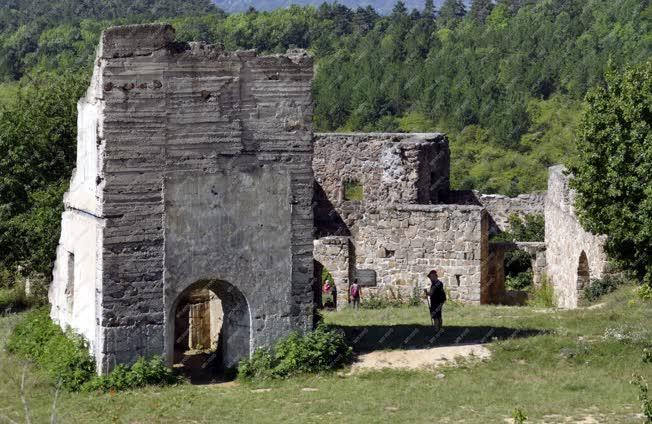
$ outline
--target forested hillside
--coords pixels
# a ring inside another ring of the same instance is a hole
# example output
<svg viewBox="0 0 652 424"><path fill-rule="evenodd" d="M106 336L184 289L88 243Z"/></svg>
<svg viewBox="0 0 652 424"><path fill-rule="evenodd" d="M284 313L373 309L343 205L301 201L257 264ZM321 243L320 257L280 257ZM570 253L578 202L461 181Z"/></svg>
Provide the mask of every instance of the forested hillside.
<svg viewBox="0 0 652 424"><path fill-rule="evenodd" d="M4 155L0 162L0 250L15 252L9 262L32 261L38 251L38 269L44 269L58 230L57 210L50 214L51 205L57 205L68 181L74 154L74 103L86 84L101 30L115 24L161 20L174 24L179 41L200 40L223 43L228 49L253 48L266 52L279 52L291 47L307 48L316 56L315 129L321 131L447 131L451 137L453 186L509 194L545 189L546 167L572 158L576 151L574 131L587 89L602 84L605 71L644 61L652 50L652 7L649 0L500 0L497 5L488 0L475 0L468 8L459 0L447 0L438 8L430 0L417 12L398 2L386 17L369 8L350 9L341 5L311 6L227 15L207 1L152 0L99 2L75 0L58 0L45 3L33 0L0 0L0 106L0 146Z"/></svg>
<svg viewBox="0 0 652 424"><path fill-rule="evenodd" d="M214 0L215 4L221 9L229 13L245 12L252 7L260 11L269 11L293 5L304 6L319 6L324 0ZM380 13L385 14L390 13L395 3L395 0L341 0L337 3L353 9L360 7L364 8L370 6ZM407 0L405 3L406 7L411 10L416 8L420 10L424 8L424 0ZM434 4L438 5L444 0L437 0Z"/></svg>

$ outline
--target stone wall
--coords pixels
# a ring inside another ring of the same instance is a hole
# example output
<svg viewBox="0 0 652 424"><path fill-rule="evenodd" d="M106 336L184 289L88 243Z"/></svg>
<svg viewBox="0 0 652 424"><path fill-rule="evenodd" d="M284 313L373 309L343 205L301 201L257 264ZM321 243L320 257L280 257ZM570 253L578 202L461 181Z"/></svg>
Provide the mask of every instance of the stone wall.
<svg viewBox="0 0 652 424"><path fill-rule="evenodd" d="M351 241L349 237L344 237L333 236L322 238L314 241L314 259L318 264L317 269L324 267L330 272L337 287L339 293L343 294L347 293L348 286L354 273L354 265L351 261L352 252L351 251ZM321 275L316 275L318 282L318 287L321 288Z"/></svg>
<svg viewBox="0 0 652 424"><path fill-rule="evenodd" d="M456 204L471 204L485 207L490 217L490 234L496 234L510 230L509 216L516 215L522 217L533 214L544 215L546 193L535 193L523 194L515 197L511 197L497 194L483 194L477 191L469 190L455 190L450 191L445 203Z"/></svg>
<svg viewBox="0 0 652 424"><path fill-rule="evenodd" d="M516 197L511 197L494 194L478 194L478 201L484 206L491 217L492 221L492 228L490 228L490 233L509 231L510 227L509 218L512 214L521 217L533 214L543 215L545 206L545 193L537 193L523 194Z"/></svg>
<svg viewBox="0 0 652 424"><path fill-rule="evenodd" d="M227 366L259 346L267 345L293 330L308 330L312 324L313 229L312 114L311 88L313 61L304 51L261 57L250 51L228 52L219 46L175 43L174 29L168 25L140 25L112 28L103 33L91 85L80 106L77 170L66 198L63 229L50 295L53 318L63 326L70 326L89 339L101 372L106 372L119 363L129 363L139 356L166 355L171 361L175 308L183 294L196 284L208 284L224 303L223 335L228 346ZM66 302L72 280L74 302Z"/></svg>
<svg viewBox="0 0 652 424"><path fill-rule="evenodd" d="M358 224L358 231L355 240L355 251L356 269L370 269L376 272L379 290L391 287L402 289L409 294L415 286L423 288L428 287L429 283L425 275L432 269L436 269L453 299L471 303L480 303L481 288L487 281L486 263L482 260L487 254L487 239L485 235L488 223L487 216L481 207L471 206L429 205L408 205L404 204L366 214Z"/></svg>
<svg viewBox="0 0 652 424"><path fill-rule="evenodd" d="M488 278L486 298L483 303L501 304L505 303L509 304L512 299L508 294L505 284L505 254L510 251L518 250L522 250L528 253L531 258L531 265L533 276L533 285L536 287L540 286L546 273L546 245L542 242L489 242L488 269Z"/></svg>
<svg viewBox="0 0 652 424"><path fill-rule="evenodd" d="M547 254L547 274L554 287L558 305L562 307L571 308L577 307L583 287L590 278L600 278L605 271L607 260L604 250L605 236L596 236L584 230L578 220L574 208L575 192L568 187L569 177L562 166L556 166L549 169L548 191L546 196L545 219Z"/></svg>
<svg viewBox="0 0 652 424"><path fill-rule="evenodd" d="M426 134L342 134L329 133L315 135L315 154L313 164L315 174L317 207L315 211L318 235L349 235L366 210L399 203L416 204L438 203L447 194L449 187L450 153L446 136L438 133ZM347 200L344 193L347 182L362 185L362 199Z"/></svg>

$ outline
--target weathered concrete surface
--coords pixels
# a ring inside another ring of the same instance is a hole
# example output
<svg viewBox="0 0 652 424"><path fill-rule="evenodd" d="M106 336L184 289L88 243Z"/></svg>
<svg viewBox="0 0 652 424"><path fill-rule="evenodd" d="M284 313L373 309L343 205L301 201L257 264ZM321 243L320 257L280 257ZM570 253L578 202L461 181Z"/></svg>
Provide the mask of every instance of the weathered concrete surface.
<svg viewBox="0 0 652 424"><path fill-rule="evenodd" d="M312 203L313 189L312 154L312 59L302 51L261 58L251 51L227 52L220 47L197 43L174 44L174 29L167 25L140 25L107 29L103 34L90 89L80 103L77 171L66 199L62 236L51 291L52 317L64 326L71 326L89 339L101 373L120 363L129 363L139 356L164 355L171 359L175 308L180 295L190 287L206 286L221 297L225 316L223 330L228 345L225 361L230 364L259 346L267 345L292 330L308 330L312 324ZM74 300L70 314L65 290L69 280L67 252L74 254Z"/></svg>
<svg viewBox="0 0 652 424"><path fill-rule="evenodd" d="M606 270L607 258L604 250L605 236L594 235L584 230L578 220L573 207L576 193L568 187L569 178L566 174L563 166L554 166L549 169L548 191L546 199L545 216L545 239L547 247L547 274L554 287L558 306L568 308L576 308L583 289L588 282L590 278L600 278Z"/></svg>

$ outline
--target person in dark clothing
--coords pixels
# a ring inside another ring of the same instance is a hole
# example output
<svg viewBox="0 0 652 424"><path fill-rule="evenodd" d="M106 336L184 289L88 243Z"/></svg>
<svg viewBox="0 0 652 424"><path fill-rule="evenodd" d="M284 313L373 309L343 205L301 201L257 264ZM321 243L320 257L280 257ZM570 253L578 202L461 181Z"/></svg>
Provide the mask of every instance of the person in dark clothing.
<svg viewBox="0 0 652 424"><path fill-rule="evenodd" d="M336 284L333 284L331 291L332 297L333 307L336 311L337 309L337 288Z"/></svg>
<svg viewBox="0 0 652 424"><path fill-rule="evenodd" d="M440 331L443 325L442 309L444 304L446 301L446 295L443 283L438 278L437 270L431 270L427 275L431 283L431 286L429 290L424 289L424 295L429 297L429 306L431 318L436 331Z"/></svg>

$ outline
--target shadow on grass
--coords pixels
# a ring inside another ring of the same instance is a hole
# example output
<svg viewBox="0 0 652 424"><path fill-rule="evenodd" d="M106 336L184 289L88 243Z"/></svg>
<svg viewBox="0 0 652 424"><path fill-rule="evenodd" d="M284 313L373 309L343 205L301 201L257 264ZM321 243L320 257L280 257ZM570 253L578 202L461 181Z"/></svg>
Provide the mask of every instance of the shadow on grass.
<svg viewBox="0 0 652 424"><path fill-rule="evenodd" d="M347 340L356 353L366 353L379 350L394 350L401 349L406 350L461 345L490 343L491 341L531 337L544 334L547 330L483 326L446 326L439 332L435 332L432 326L399 324L388 326L378 325L356 326L335 326L344 331Z"/></svg>

